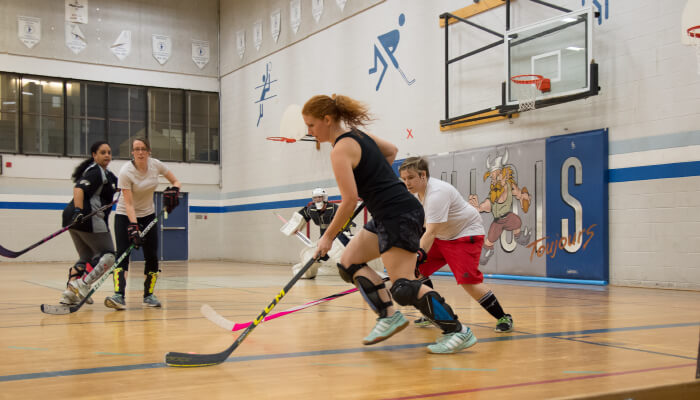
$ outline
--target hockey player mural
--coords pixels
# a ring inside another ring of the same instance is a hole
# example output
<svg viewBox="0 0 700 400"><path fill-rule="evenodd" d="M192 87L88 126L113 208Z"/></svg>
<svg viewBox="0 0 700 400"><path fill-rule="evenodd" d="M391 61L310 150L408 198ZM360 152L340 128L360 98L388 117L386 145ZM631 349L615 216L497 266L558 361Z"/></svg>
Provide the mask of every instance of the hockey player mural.
<svg viewBox="0 0 700 400"><path fill-rule="evenodd" d="M483 213L492 213L493 221L489 227L484 243L480 264L485 266L494 253L494 245L504 231L511 231L516 243L521 246L525 246L530 242L531 230L527 226L523 226L521 218L514 212L517 201L524 213L528 213L531 198L526 186L519 187L516 166L508 163L508 152L506 148L503 154L498 154L492 159L488 156L486 162L486 171L483 177L484 182L490 178L490 188L487 196L480 204L477 194L471 194L468 199L469 203Z"/></svg>

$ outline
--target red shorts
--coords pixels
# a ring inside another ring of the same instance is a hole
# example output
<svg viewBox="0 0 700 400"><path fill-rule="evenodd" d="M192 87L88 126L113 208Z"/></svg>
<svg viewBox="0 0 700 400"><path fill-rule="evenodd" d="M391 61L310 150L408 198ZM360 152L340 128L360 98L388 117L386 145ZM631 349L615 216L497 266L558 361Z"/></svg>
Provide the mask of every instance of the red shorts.
<svg viewBox="0 0 700 400"><path fill-rule="evenodd" d="M483 282L483 275L478 268L484 237L484 235L463 237L455 240L445 240L435 239L431 248L427 256L427 261L419 266L420 273L427 277L431 275L447 263L452 271L458 284L477 284Z"/></svg>

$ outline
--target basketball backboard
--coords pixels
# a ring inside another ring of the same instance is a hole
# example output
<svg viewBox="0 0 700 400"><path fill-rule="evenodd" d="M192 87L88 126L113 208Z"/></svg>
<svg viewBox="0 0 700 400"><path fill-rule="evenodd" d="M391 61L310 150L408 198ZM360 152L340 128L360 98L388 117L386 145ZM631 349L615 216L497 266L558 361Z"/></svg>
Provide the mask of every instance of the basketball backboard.
<svg viewBox="0 0 700 400"><path fill-rule="evenodd" d="M507 31L504 36L505 58L506 105L517 105L535 95L534 100L554 99L589 92L591 88L591 63L593 55L592 27L593 13L592 8L588 7ZM534 87L523 91L522 84L515 83L511 78L524 75L529 76L538 75L548 79L550 83L549 90L536 90L533 83L525 85Z"/></svg>

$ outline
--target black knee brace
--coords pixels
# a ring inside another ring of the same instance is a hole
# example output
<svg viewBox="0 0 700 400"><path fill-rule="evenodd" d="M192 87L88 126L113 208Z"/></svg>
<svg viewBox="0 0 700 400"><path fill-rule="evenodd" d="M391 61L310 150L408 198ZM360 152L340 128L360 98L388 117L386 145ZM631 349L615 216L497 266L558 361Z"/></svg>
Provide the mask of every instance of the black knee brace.
<svg viewBox="0 0 700 400"><path fill-rule="evenodd" d="M357 271L358 271L362 268L368 266L365 263L361 264L353 264L346 268L342 263L337 263L337 268L338 266L340 276L345 282L350 283L355 283L353 277Z"/></svg>
<svg viewBox="0 0 700 400"><path fill-rule="evenodd" d="M363 276L359 276L354 280L359 291L375 313L376 313L382 318L387 317L387 308L393 305L387 292L387 295L390 301L385 302L380 298L379 291L382 290L387 291L384 282L377 285L375 285L367 278Z"/></svg>
<svg viewBox="0 0 700 400"><path fill-rule="evenodd" d="M400 278L391 286L391 293L395 301L400 305L405 306L412 305L416 306L419 291L422 284L420 280L409 280L404 278Z"/></svg>
<svg viewBox="0 0 700 400"><path fill-rule="evenodd" d="M69 270L68 278L68 282L79 278L82 277L86 270L86 266L85 262L81 261L77 261Z"/></svg>
<svg viewBox="0 0 700 400"><path fill-rule="evenodd" d="M455 332L462 329L461 324L451 308L439 294L434 291L430 291L416 301L415 307L419 309L421 313L442 329L444 333Z"/></svg>

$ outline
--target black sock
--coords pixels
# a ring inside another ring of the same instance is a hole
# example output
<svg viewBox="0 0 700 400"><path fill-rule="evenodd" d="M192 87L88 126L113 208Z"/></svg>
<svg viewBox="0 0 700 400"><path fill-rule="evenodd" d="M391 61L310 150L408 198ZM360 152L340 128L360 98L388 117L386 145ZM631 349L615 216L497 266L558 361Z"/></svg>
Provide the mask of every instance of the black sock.
<svg viewBox="0 0 700 400"><path fill-rule="evenodd" d="M502 318L505 314L495 295L490 291L489 291L478 301L481 306L493 316L497 319Z"/></svg>

